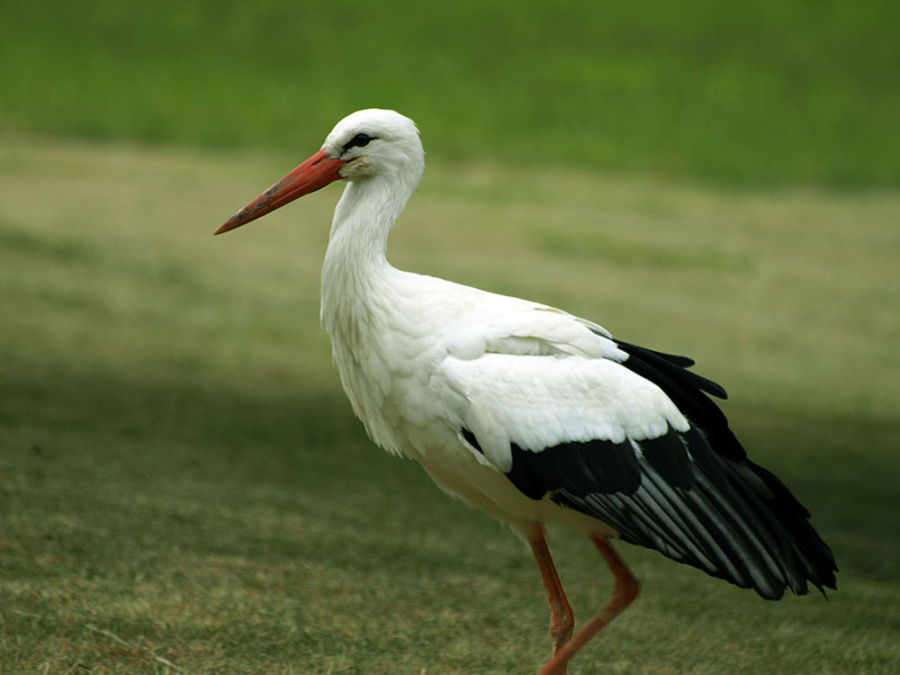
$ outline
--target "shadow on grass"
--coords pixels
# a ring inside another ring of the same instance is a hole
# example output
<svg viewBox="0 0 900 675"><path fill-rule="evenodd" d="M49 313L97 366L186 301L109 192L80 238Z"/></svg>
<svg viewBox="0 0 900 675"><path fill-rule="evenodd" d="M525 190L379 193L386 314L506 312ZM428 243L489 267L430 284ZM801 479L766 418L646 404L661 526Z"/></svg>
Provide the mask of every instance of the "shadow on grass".
<svg viewBox="0 0 900 675"><path fill-rule="evenodd" d="M473 649L479 631L540 633L543 613L539 582L526 549L494 523L442 496L416 464L392 458L372 447L340 391L198 379L172 379L112 372L35 374L5 373L9 404L3 418L0 557L8 606L5 635L33 634L36 640L62 640L41 663L117 664L124 668L145 668L164 659L234 668L277 663L368 662L376 644L421 663L439 634L456 625L459 649ZM785 418L767 414L736 413L735 426L756 460L775 471L814 512L814 523L834 548L842 570L835 607L861 614L853 589L870 598L887 584L898 585L897 470L892 454L893 429L881 426ZM696 602L698 585L713 605L726 589L657 556L621 547L651 587L671 598L673 614ZM606 592L603 567L591 554L564 537L557 542L572 576L593 594ZM487 643L479 654L458 656L461 669L485 667L512 656L493 655ZM21 660L35 645L6 640L6 653ZM645 603L651 615L667 616L661 596ZM741 598L738 607L750 606L763 622L767 605ZM786 604L783 616L813 612L805 603ZM190 650L207 644L200 662ZM528 610L527 628L515 619Z"/></svg>
<svg viewBox="0 0 900 675"><path fill-rule="evenodd" d="M418 519L421 501L441 498L418 467L387 457L371 445L340 392L278 386L262 389L239 382L137 379L118 373L58 373L42 379L31 373L7 374L4 385L10 405L5 405L3 512L46 523L80 514L90 523L104 522L113 543L115 529L128 530L127 519L114 527L110 519L129 515L160 529L161 536L185 527L180 538L197 542L204 540L188 530L194 526L210 532L237 527L237 522L221 522L248 508L269 508L286 517L329 504L364 529L375 504L392 509L392 518ZM835 549L843 572L864 575L882 581L899 582L900 535L894 525L900 517L900 500L895 496L899 470L892 451L897 429L888 424L784 418L769 414L736 414L734 426L754 459L777 473L813 512L813 521ZM78 550L80 538L90 539L90 528L78 535L74 526L67 539ZM176 515L194 500L196 521ZM203 512L207 502L223 507L221 511ZM175 513L165 514L169 503L179 503Z"/></svg>

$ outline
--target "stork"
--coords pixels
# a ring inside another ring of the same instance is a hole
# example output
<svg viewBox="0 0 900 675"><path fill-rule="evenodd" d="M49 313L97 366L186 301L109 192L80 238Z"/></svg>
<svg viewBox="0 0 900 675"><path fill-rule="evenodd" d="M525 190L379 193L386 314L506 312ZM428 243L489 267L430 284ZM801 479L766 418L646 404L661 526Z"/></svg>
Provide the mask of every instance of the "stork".
<svg viewBox="0 0 900 675"><path fill-rule="evenodd" d="M710 395L725 399L723 387L689 370L692 359L647 349L618 339L597 324L543 304L495 294L394 268L386 258L389 234L424 174L424 152L415 122L394 111L371 109L352 113L335 125L321 149L225 222L215 234L230 231L340 179L347 183L334 215L322 272L321 319L330 337L343 388L372 440L388 452L417 460L440 488L511 526L530 546L540 571L550 607L553 653L541 675L565 675L569 659L638 596L638 581L609 541L616 539L643 546L774 601L786 590L803 596L811 586L836 589L834 555L809 522L810 515L778 478L750 460ZM608 604L573 636L574 617L548 548L545 525L558 523L589 536L610 569L615 582Z"/></svg>

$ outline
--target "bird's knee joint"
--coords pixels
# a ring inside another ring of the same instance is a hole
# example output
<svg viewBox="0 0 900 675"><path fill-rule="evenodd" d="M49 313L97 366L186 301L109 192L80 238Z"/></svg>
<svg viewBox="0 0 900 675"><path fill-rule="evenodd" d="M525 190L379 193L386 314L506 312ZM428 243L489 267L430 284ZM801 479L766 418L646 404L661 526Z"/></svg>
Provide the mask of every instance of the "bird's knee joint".
<svg viewBox="0 0 900 675"><path fill-rule="evenodd" d="M640 595L640 583L635 577L630 576L627 578L622 580L619 589L619 596L627 603L631 603Z"/></svg>
<svg viewBox="0 0 900 675"><path fill-rule="evenodd" d="M571 611L561 611L552 613L550 625L550 634L555 642L566 642L572 633L574 628L574 617Z"/></svg>

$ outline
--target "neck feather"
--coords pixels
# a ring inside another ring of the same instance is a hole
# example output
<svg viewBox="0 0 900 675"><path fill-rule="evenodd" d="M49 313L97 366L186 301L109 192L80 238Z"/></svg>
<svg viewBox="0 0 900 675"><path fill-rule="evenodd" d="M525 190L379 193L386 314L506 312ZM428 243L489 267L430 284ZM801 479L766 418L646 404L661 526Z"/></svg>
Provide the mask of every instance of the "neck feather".
<svg viewBox="0 0 900 675"><path fill-rule="evenodd" d="M415 190L418 180L391 180L376 176L348 183L336 208L322 272L322 297L321 318L333 338L338 324L357 321L366 314L366 307L372 300L372 293L384 284L394 270L386 259L388 238L394 224Z"/></svg>

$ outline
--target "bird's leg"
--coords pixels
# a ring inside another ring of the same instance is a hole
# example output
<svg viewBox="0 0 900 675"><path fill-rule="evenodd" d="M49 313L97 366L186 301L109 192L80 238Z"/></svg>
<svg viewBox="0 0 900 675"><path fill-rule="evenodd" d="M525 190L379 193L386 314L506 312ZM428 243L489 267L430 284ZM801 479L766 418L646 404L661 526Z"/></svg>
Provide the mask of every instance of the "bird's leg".
<svg viewBox="0 0 900 675"><path fill-rule="evenodd" d="M582 627L580 631L559 650L541 672L540 675L555 675L560 665L565 665L569 659L611 621L629 606L639 595L639 583L625 563L606 538L592 534L591 539L605 560L615 578L615 584L610 600L606 606L586 624Z"/></svg>
<svg viewBox="0 0 900 675"><path fill-rule="evenodd" d="M546 591L551 614L550 631L554 646L554 657L556 657L571 638L574 626L574 617L550 553L543 526L538 523L529 536L529 542L538 565ZM547 671L547 675L566 675L566 659L557 662L553 669Z"/></svg>

